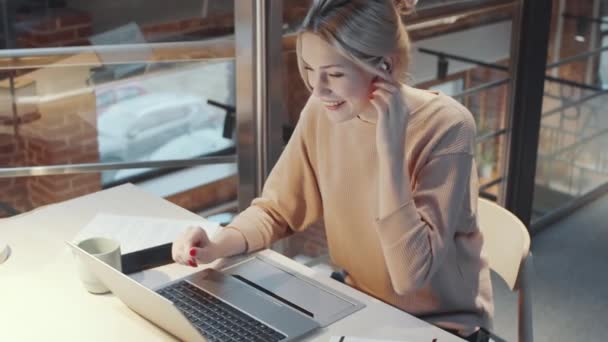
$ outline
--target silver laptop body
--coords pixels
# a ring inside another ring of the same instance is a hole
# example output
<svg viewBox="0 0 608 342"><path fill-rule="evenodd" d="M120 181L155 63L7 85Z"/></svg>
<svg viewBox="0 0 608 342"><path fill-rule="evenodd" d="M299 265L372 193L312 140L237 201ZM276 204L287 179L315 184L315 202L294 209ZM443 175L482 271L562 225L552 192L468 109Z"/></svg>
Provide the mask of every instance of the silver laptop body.
<svg viewBox="0 0 608 342"><path fill-rule="evenodd" d="M193 307L185 307L193 310L184 310L184 304L177 305L172 301L160 294L176 287L188 286L198 291L202 290L221 302L223 306L229 305L232 312L247 319L261 323L283 336L276 340L285 341L292 341L320 328L320 324L310 317L291 307L260 290L248 285L234 277L212 269L206 269L188 276L175 280L155 290L146 287L69 242L67 242L77 255L90 269L120 300L137 313L178 338L187 341L217 341L216 337L205 338L206 331L200 327L198 313ZM234 341L248 341L240 335ZM230 341L225 335L220 341ZM248 340L256 341L261 339L256 337ZM198 299L195 294L190 299ZM203 301L201 305L211 304Z"/></svg>

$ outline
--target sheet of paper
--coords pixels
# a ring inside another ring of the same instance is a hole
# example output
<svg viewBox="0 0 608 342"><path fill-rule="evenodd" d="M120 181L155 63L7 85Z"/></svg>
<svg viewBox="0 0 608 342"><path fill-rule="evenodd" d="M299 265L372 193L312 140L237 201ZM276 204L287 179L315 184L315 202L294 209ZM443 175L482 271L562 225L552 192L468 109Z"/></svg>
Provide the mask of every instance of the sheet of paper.
<svg viewBox="0 0 608 342"><path fill-rule="evenodd" d="M395 340L379 339L363 337L343 336L334 336L330 338L330 342L408 342L405 340Z"/></svg>
<svg viewBox="0 0 608 342"><path fill-rule="evenodd" d="M191 226L199 226L203 228L209 236L213 235L220 227L218 223L209 221L203 218L199 220L186 220L166 219L135 216L126 216L103 213L99 213L84 227L74 239L77 242L90 237L107 237L120 241L121 247L121 253L124 254L160 245L174 241L184 230Z"/></svg>

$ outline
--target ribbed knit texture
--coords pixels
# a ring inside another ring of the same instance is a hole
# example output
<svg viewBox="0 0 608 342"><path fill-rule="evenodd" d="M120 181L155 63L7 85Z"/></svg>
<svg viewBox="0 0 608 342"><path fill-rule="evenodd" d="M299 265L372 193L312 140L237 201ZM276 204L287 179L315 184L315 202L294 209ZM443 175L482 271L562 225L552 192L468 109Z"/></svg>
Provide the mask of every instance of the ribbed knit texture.
<svg viewBox="0 0 608 342"><path fill-rule="evenodd" d="M433 98L411 112L407 130L405 168L409 174L411 197L396 211L384 217L377 217L378 175L378 162L375 142L376 124L359 118L341 123L333 123L326 116L324 107L314 98L310 98L304 109L293 135L266 182L261 197L255 199L250 207L238 215L230 225L244 234L250 252L267 247L273 242L318 221L324 222L332 262L346 270L349 275L347 282L356 288L430 322L446 328L461 329L463 334L471 333L477 326L492 327L493 300L488 265L481 255L482 237L476 220L478 183L474 158L475 124L472 115L456 101L436 92Z"/></svg>

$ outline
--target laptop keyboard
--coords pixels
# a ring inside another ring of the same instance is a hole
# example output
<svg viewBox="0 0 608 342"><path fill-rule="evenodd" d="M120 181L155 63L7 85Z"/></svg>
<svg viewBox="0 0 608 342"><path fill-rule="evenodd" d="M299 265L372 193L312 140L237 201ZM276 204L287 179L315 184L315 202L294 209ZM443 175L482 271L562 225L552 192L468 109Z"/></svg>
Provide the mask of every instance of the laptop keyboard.
<svg viewBox="0 0 608 342"><path fill-rule="evenodd" d="M190 321L209 342L219 341L223 342L238 341L272 342L283 340L286 336L257 320L243 313L205 291L185 281L180 281L156 292L173 302L176 306Z"/></svg>

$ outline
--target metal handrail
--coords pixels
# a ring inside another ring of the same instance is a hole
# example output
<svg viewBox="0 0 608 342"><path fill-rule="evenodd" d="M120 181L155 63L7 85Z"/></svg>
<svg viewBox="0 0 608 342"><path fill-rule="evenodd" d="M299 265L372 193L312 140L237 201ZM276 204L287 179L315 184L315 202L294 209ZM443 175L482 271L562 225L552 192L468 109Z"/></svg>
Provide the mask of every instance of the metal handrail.
<svg viewBox="0 0 608 342"><path fill-rule="evenodd" d="M189 61L217 61L233 59L233 56L207 56L199 58L194 57L182 58L154 58L148 57L142 58L142 53L161 53L165 51L173 51L177 49L200 49L227 44L234 45L224 37L191 42L143 43L118 45L97 45L66 47L10 49L0 50L0 70L13 70L17 69L46 68L73 66L117 65L141 63L145 64L160 63L171 63ZM59 60L79 55L91 57L88 59L82 58L63 63L57 62L53 63L46 61L38 64L37 59L44 58L50 58ZM113 54L120 55L120 60L108 60L102 57Z"/></svg>
<svg viewBox="0 0 608 342"><path fill-rule="evenodd" d="M462 62L467 63L473 64L485 67L502 71L508 71L510 67L473 59L466 57L456 55L442 52L429 49L425 48L418 48L419 52L427 54L434 55L438 57L443 57L451 59Z"/></svg>
<svg viewBox="0 0 608 342"><path fill-rule="evenodd" d="M450 97L454 98L457 98L462 97L476 93L480 91L499 86L509 82L511 78L504 78L498 80L485 83L478 86L469 88L459 93L455 94Z"/></svg>
<svg viewBox="0 0 608 342"><path fill-rule="evenodd" d="M576 106L583 103L588 101L594 98L605 94L608 93L608 89L600 91L599 91L588 96L579 99L575 101L570 102L563 106L556 108L544 113L542 113L541 117L543 118L562 112L562 111L571 107Z"/></svg>
<svg viewBox="0 0 608 342"><path fill-rule="evenodd" d="M126 169L151 168L175 168L204 165L214 164L237 163L236 155L229 155L227 156L218 156L187 159L156 161L134 162L93 163L69 164L44 166L15 167L11 168L0 168L0 178L38 176L71 174L86 173L92 173L109 170Z"/></svg>
<svg viewBox="0 0 608 342"><path fill-rule="evenodd" d="M54 56L66 56L70 57L74 55L88 53L119 53L148 52L153 49L165 49L188 48L203 47L215 44L218 42L225 42L226 37L195 41L169 42L159 42L135 43L111 45L97 45L54 47L29 48L11 49L0 49L0 59L5 58L7 59Z"/></svg>
<svg viewBox="0 0 608 342"><path fill-rule="evenodd" d="M479 144L485 141L500 135L506 134L509 130L508 128L503 128L501 129L483 134L476 137L475 142L477 144Z"/></svg>
<svg viewBox="0 0 608 342"><path fill-rule="evenodd" d="M563 59L553 63L547 65L546 70L551 69L571 62L580 59L592 56L608 50L608 46L606 46L597 49L576 55L569 57Z"/></svg>
<svg viewBox="0 0 608 342"><path fill-rule="evenodd" d="M491 187L501 183L504 181L504 177L499 177L495 179L479 186L479 192L484 192Z"/></svg>
<svg viewBox="0 0 608 342"><path fill-rule="evenodd" d="M547 154L539 154L538 157L540 159L548 159L550 160L555 158L561 154L568 152L576 148L586 144L601 136L608 134L608 129L603 129L592 134L584 137L569 145L565 147Z"/></svg>
<svg viewBox="0 0 608 342"><path fill-rule="evenodd" d="M470 58L428 49L424 48L419 48L418 51L427 54L434 55L440 58L446 58L451 59L462 62L476 65L505 72L509 72L509 67L493 63L486 62ZM602 88L561 78L545 75L545 80L548 81L580 88L585 89L597 91L601 91Z"/></svg>

